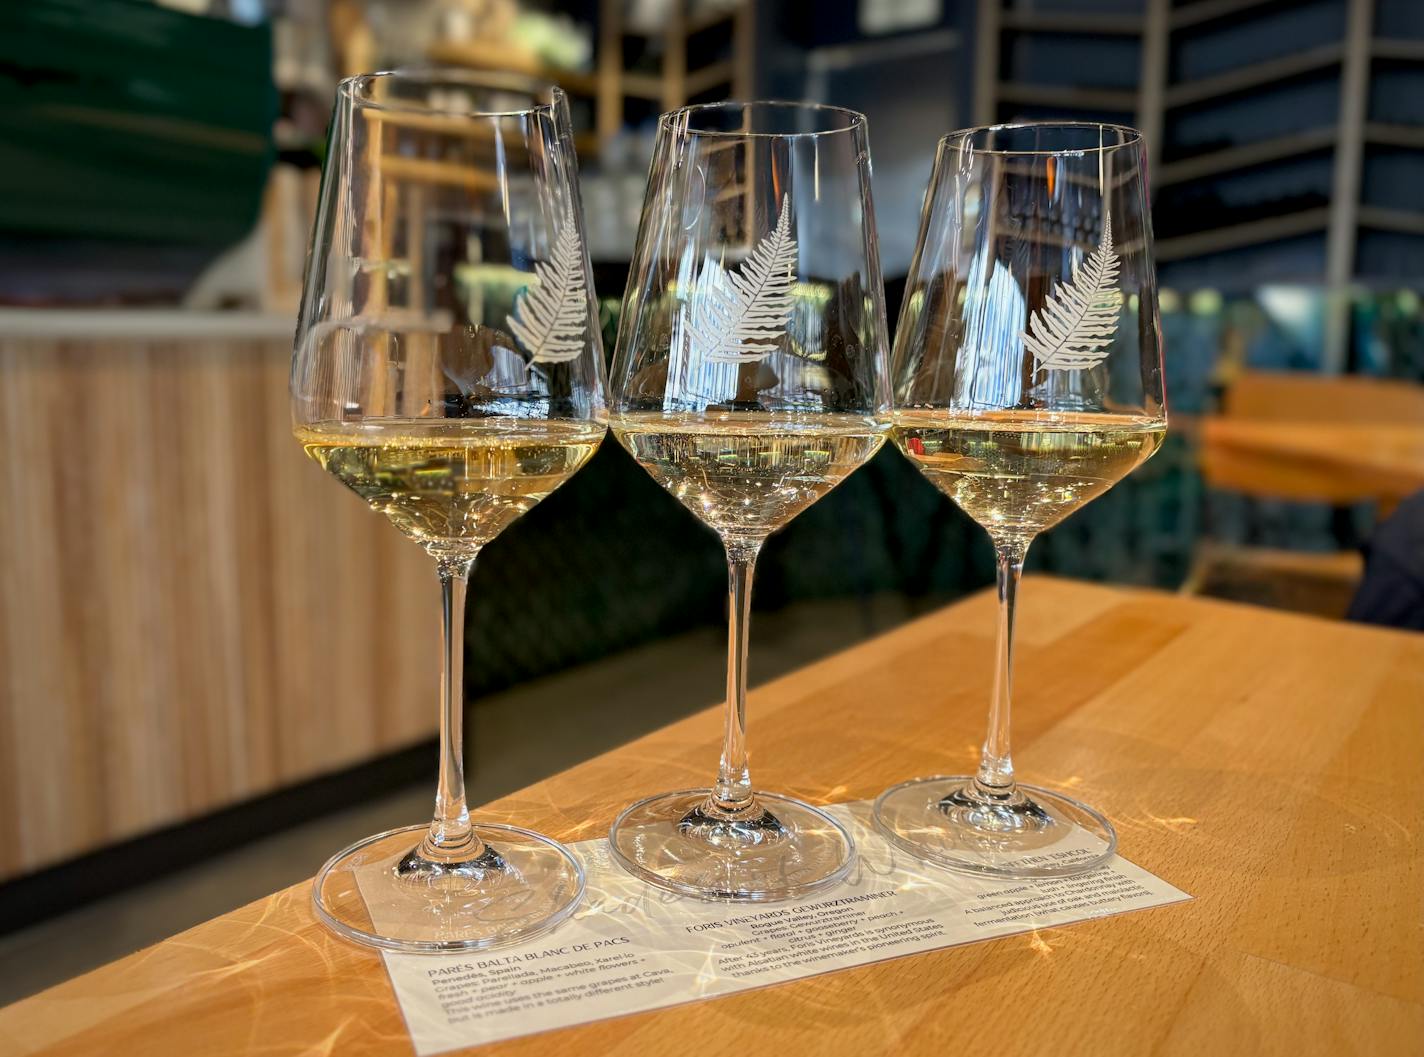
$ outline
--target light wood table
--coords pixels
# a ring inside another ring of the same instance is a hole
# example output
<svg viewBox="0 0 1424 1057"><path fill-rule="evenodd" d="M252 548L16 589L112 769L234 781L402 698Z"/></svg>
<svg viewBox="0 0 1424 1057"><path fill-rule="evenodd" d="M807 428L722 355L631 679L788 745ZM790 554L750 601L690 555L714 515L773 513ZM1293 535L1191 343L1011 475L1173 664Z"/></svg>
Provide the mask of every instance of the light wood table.
<svg viewBox="0 0 1424 1057"><path fill-rule="evenodd" d="M1269 421L1211 416L1200 421L1202 460L1214 484L1258 495L1270 494L1289 499L1314 499L1346 503L1375 498L1388 508L1424 486L1424 418L1418 424Z"/></svg>
<svg viewBox="0 0 1424 1057"><path fill-rule="evenodd" d="M498 1044L488 1052L555 1055L1038 1054L1418 1054L1424 1051L1424 957L1420 956L1424 869L1418 841L1424 822L1424 636L1339 624L1208 601L1034 578L1023 589L1015 754L1024 777L1070 789L1115 819L1124 855L1195 896L1189 903L895 960L778 987ZM6 1054L407 1055L412 1049L379 958L331 937L310 916L307 887L300 884L0 1012L0 1050ZM764 785L826 803L869 797L902 778L972 765L989 689L993 599L983 594L754 691L751 706L756 775ZM704 781L714 763L720 719L707 711L488 806L485 817L531 824L568 840L598 836L629 797Z"/></svg>

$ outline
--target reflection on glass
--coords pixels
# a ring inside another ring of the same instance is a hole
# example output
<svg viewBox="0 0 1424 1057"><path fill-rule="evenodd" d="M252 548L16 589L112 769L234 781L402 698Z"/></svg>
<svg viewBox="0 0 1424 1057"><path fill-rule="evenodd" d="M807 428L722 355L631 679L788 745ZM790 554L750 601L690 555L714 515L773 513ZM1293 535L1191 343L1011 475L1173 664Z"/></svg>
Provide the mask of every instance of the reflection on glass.
<svg viewBox="0 0 1424 1057"><path fill-rule="evenodd" d="M722 538L729 562L729 636L726 725L720 766L712 786L656 795L631 806L615 821L609 837L614 857L635 875L669 890L710 898L766 900L794 897L843 877L853 861L850 838L832 817L804 802L753 788L746 739L746 659L751 585L755 560L766 537L827 493L880 448L888 402L881 279L876 251L864 117L853 112L809 105L755 103L689 107L663 116L621 321L612 382L612 426L620 441L652 477Z"/></svg>
<svg viewBox="0 0 1424 1057"><path fill-rule="evenodd" d="M316 878L312 898L319 918L347 938L389 949L413 951L478 949L523 939L554 926L574 911L584 887L582 868L564 847L527 829L471 820L465 800L462 752L464 611L468 578L481 548L571 476L590 458L606 432L602 356L578 201L577 178L566 104L560 92L452 73L366 75L341 82L292 365L291 393L295 435L311 457L433 557L441 581L443 630L440 767L433 820L360 840L328 861Z"/></svg>
<svg viewBox="0 0 1424 1057"><path fill-rule="evenodd" d="M1140 137L1134 130L1104 124L988 127L950 135L940 142L892 361L894 384L893 438L924 475L990 534L997 556L1000 611L989 729L976 774L915 779L887 790L874 805L877 825L893 843L930 862L976 873L1014 877L1062 876L1095 868L1112 855L1117 839L1109 822L1095 810L1057 792L1018 784L1010 750L1010 694L1015 600L1023 562L1033 539L1112 487L1159 449L1166 427L1160 336Z"/></svg>

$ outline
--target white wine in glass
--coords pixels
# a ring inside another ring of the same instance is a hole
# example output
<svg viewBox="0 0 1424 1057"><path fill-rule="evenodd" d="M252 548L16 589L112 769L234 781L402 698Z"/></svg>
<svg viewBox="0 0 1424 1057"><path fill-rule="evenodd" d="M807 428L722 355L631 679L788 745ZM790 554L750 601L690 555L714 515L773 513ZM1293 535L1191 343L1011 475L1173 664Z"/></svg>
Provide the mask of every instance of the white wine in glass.
<svg viewBox="0 0 1424 1057"><path fill-rule="evenodd" d="M807 104L727 103L683 108L662 116L620 327L612 383L610 427L638 464L721 538L728 561L728 656L726 718L720 763L711 786L653 795L626 808L609 831L613 857L634 875L670 891L714 899L764 901L798 897L844 877L854 860L850 836L833 817L811 804L753 787L746 734L748 624L754 564L763 542L867 461L883 443L889 401L882 283L876 247L865 117L855 112Z"/></svg>
<svg viewBox="0 0 1424 1057"><path fill-rule="evenodd" d="M295 345L290 385L295 437L312 458L433 557L441 589L442 632L438 778L432 820L364 838L330 858L317 874L311 898L318 918L345 938L386 949L416 952L474 950L516 942L553 928L576 910L585 886L581 863L561 844L531 830L472 818L466 802L463 762L465 600L469 577L481 548L572 476L592 456L606 430L602 350L582 225L567 102L559 90L498 76L434 71L362 75L340 82ZM417 176L404 161L437 157Z"/></svg>
<svg viewBox="0 0 1424 1057"><path fill-rule="evenodd" d="M723 538L756 543L781 528L870 458L883 442L883 426L863 416L826 414L784 417L742 412L726 412L703 415L629 414L615 419L614 434L652 477Z"/></svg>
<svg viewBox="0 0 1424 1057"><path fill-rule="evenodd" d="M1155 452L1165 436L1165 422L1151 417L1097 413L1021 411L960 412L912 410L895 415L892 435L896 443L933 484L992 535L1031 540L1113 486Z"/></svg>
<svg viewBox="0 0 1424 1057"><path fill-rule="evenodd" d="M488 417L476 419L386 419L319 423L294 430L306 453L436 558L471 556L580 469L595 452L605 432L601 423Z"/></svg>
<svg viewBox="0 0 1424 1057"><path fill-rule="evenodd" d="M1000 609L988 729L976 774L937 776L906 781L882 793L874 807L875 824L893 844L931 863L984 875L1027 878L1076 874L1102 865L1116 850L1116 832L1102 813L1060 792L1018 783L1010 748L1010 712L1015 604L1023 564L1031 541L1110 489L1158 450L1167 431L1161 341L1141 138L1133 129L1110 125L1033 123L973 129L948 135L939 144L894 348L892 434L897 445L933 484L987 531L995 548Z"/></svg>

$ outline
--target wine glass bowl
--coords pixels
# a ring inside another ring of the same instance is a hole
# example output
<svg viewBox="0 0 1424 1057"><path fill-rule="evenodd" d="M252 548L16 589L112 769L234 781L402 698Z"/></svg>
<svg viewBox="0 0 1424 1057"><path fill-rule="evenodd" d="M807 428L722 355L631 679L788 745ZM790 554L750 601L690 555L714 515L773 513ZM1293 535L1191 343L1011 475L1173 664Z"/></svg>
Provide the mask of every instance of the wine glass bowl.
<svg viewBox="0 0 1424 1057"><path fill-rule="evenodd" d="M569 115L561 92L517 79L436 70L362 75L340 83L294 349L291 382L294 433L308 455L434 558L442 589L442 685L439 776L433 821L368 837L337 854L319 871L313 890L314 911L334 931L364 944L404 951L480 949L521 940L557 925L576 909L584 887L583 869L565 847L530 830L472 820L465 801L462 749L464 612L467 581L480 549L588 462L606 430L602 351L582 226Z"/></svg>
<svg viewBox="0 0 1424 1057"><path fill-rule="evenodd" d="M1032 123L966 130L944 137L937 151L892 357L894 442L931 482L988 532L996 551L1000 611L989 727L977 774L914 779L883 792L873 808L876 825L891 843L925 860L964 871L1006 877L1066 876L1100 866L1116 849L1116 834L1104 815L1058 792L1018 784L1009 748L1014 607L1023 563L1031 541L1113 486L1159 449L1166 429L1160 328L1141 136L1129 127L1089 123Z"/></svg>
<svg viewBox="0 0 1424 1057"><path fill-rule="evenodd" d="M751 584L756 557L764 541L870 458L883 442L888 404L883 296L869 187L868 146L864 116L834 107L760 102L693 106L662 115L620 326L611 384L611 427L643 469L722 539L729 563L729 635L726 726L719 772L711 787L656 795L626 808L609 831L612 854L628 871L662 888L704 898L759 901L797 897L843 877L852 864L853 846L844 828L822 810L792 798L754 790L746 745L746 656Z"/></svg>

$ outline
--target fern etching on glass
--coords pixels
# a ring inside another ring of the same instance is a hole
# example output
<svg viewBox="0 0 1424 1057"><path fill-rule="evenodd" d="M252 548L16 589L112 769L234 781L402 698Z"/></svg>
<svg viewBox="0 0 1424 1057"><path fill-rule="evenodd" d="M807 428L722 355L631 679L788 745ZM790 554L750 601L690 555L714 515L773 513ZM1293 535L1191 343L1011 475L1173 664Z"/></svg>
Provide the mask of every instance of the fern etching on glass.
<svg viewBox="0 0 1424 1057"><path fill-rule="evenodd" d="M744 262L730 272L708 256L685 307L685 332L705 360L722 363L752 362L776 350L789 322L798 255L797 243L790 233L789 195L784 194L779 217L773 230L759 241Z"/></svg>
<svg viewBox="0 0 1424 1057"><path fill-rule="evenodd" d="M577 358L584 351L588 316L588 307L583 260L572 203L565 207L550 260L535 262L535 281L517 296L512 314L506 318L510 331L534 363L568 362Z"/></svg>
<svg viewBox="0 0 1424 1057"><path fill-rule="evenodd" d="M1031 317L1023 336L1025 347L1034 354L1035 369L1078 370L1094 367L1105 360L1117 328L1121 307L1121 296L1117 287L1119 260L1113 246L1110 216L1105 218L1101 242L1096 250L1074 266L1069 281L1059 284L1057 289Z"/></svg>

